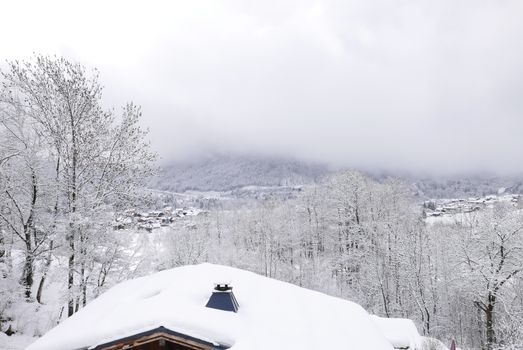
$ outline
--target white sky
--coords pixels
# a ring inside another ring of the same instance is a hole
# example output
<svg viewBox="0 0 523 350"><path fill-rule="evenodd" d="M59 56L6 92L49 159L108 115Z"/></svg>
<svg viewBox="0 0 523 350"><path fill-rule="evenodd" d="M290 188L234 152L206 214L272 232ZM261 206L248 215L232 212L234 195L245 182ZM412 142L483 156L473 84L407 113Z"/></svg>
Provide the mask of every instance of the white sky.
<svg viewBox="0 0 523 350"><path fill-rule="evenodd" d="M6 1L0 5L0 59L27 59L33 52L62 55L100 69L107 105L118 106L131 99L144 107L144 124L150 128L153 146L166 158L183 156L201 150L248 152L289 155L343 165L394 170L419 170L443 173L469 171L523 172L523 29L523 0L435 0L229 1L70 1Z"/></svg>

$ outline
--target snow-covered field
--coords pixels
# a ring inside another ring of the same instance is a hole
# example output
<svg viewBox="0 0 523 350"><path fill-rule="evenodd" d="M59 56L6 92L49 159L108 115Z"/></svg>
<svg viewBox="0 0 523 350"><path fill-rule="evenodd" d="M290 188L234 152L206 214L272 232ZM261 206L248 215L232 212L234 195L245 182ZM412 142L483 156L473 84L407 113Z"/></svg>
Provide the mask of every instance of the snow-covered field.
<svg viewBox="0 0 523 350"><path fill-rule="evenodd" d="M8 337L5 333L0 333L0 349L5 350L22 350L26 348L30 344L37 340L37 338L21 334L16 334Z"/></svg>

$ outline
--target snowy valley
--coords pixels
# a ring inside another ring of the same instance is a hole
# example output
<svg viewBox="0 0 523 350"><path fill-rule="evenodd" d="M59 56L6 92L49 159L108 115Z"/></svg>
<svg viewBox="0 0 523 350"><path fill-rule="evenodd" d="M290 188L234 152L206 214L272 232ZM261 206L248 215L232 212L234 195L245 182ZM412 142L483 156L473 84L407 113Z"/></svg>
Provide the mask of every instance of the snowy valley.
<svg viewBox="0 0 523 350"><path fill-rule="evenodd" d="M523 350L523 159L518 152L523 146L523 39L523 2L519 0L490 1L342 0L286 1L67 1L3 2L0 17L0 151L0 350Z"/></svg>
<svg viewBox="0 0 523 350"><path fill-rule="evenodd" d="M476 268L466 265L466 256L461 256L461 247L475 242L468 240L471 222L479 235L487 223L475 221L500 216L499 221L519 212L519 194L492 195L481 198L424 200L414 195L411 185L396 178L378 182L359 173L341 171L302 185L262 187L256 184L228 191L190 191L177 193L152 189L140 207L126 209L110 215L113 219L105 234L89 254L85 288L87 300L91 300L118 282L172 267L209 262L234 266L357 302L370 312L380 316L410 318L414 321L420 334L444 340L457 339L459 344L474 344L476 337L475 309L453 298L470 289L471 294L481 292L481 284L464 285L455 278L456 270L447 270L449 260L456 267L459 275L473 283L481 283L481 278L471 276ZM67 260L64 248L58 247L36 259L36 278L45 272L46 277L40 302L21 303L14 292L5 300L3 326L17 333L1 340L12 349L20 349L65 317L64 301L67 294L66 280L62 276L66 273ZM10 272L14 278L22 273L23 251L15 244L11 249L9 258L14 269ZM508 287L507 293L515 293L516 284ZM31 295L36 295L39 285L35 284ZM502 213L495 212L500 205L504 208ZM11 288L16 288L17 281L13 279ZM446 300L447 307L442 307L441 300ZM464 215L469 216L466 224L463 220Z"/></svg>

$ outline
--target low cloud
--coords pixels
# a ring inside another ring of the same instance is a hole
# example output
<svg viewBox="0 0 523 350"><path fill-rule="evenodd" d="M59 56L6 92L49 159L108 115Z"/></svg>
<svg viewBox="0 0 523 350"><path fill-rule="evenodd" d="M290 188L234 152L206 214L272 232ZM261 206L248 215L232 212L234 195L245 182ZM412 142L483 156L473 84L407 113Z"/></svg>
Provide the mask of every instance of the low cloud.
<svg viewBox="0 0 523 350"><path fill-rule="evenodd" d="M143 106L144 124L150 128L153 145L164 158L181 157L207 150L227 152L249 152L286 155L346 166L393 170L425 171L443 174L466 171L523 172L523 159L518 153L523 147L523 64L523 2L515 0L501 1L379 1L351 0L347 1L271 1L111 2L110 6L100 2L85 2L82 9L72 8L70 2L53 2L24 8L18 3L9 4L0 28L7 38L0 43L0 54L4 58L27 58L33 52L61 54L99 68L106 91L106 102L110 107L132 100ZM21 13L22 17L6 14Z"/></svg>

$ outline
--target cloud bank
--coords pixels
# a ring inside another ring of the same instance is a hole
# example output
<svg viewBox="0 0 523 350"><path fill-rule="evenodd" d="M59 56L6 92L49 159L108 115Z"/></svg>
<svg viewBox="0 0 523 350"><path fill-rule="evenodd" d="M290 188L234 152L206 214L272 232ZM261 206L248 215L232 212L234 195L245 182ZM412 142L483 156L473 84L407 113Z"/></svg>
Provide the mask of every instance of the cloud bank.
<svg viewBox="0 0 523 350"><path fill-rule="evenodd" d="M143 107L144 125L150 128L152 145L165 158L189 156L204 150L285 155L346 166L393 170L425 171L441 174L469 171L488 171L502 173L523 172L523 96L523 2L516 0L497 1L475 0L451 1L378 0L314 1L209 1L84 2L80 5L66 1L46 2L13 2L5 6L0 23L0 59L27 58L33 52L63 55L100 68L107 106L117 106L131 99Z"/></svg>

